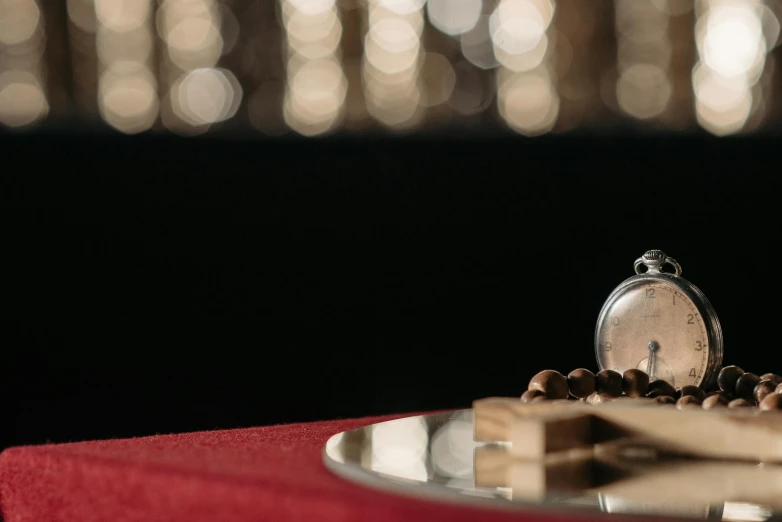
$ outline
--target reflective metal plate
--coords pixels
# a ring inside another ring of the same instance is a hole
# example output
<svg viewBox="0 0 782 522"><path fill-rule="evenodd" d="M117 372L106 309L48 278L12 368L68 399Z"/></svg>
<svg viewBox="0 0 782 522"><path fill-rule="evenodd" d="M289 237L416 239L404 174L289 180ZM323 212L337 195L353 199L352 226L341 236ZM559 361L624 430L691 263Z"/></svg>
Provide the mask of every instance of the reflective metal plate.
<svg viewBox="0 0 782 522"><path fill-rule="evenodd" d="M331 471L345 479L367 486L400 494L501 509L587 511L661 517L756 522L777 518L782 511L782 466L691 460L651 460L647 457L623 458L622 462L570 460L546 464L514 460L507 456L507 444L476 443L473 438L472 409L453 412L411 417L376 424L338 434L330 438L324 450L324 462Z"/></svg>

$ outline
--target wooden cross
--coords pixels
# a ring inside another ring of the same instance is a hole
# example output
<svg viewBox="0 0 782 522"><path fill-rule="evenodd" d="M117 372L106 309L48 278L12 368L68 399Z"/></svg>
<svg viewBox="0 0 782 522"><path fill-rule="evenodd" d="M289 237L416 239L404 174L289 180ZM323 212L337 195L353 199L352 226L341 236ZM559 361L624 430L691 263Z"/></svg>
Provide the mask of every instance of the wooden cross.
<svg viewBox="0 0 782 522"><path fill-rule="evenodd" d="M516 458L541 459L550 454L578 450L598 451L619 443L630 441L670 453L707 459L758 461L770 463L782 463L782 412L759 413L753 409L692 409L678 410L668 405L661 405L650 399L620 399L606 404L592 405L568 400L531 403L523 403L513 398L487 398L473 402L475 440L481 442L510 442L509 453Z"/></svg>
<svg viewBox="0 0 782 522"><path fill-rule="evenodd" d="M551 493L583 495L596 494L644 504L675 505L682 507L697 505L720 504L726 501L738 501L756 504L782 510L782 466L774 465L758 466L750 463L688 459L678 459L658 461L637 461L612 458L608 455L597 456L579 455L550 455L542 460L522 460L512 457L506 449L494 447L478 447L474 457L474 477L476 486L493 488L500 487L510 488L514 500L541 501Z"/></svg>
<svg viewBox="0 0 782 522"><path fill-rule="evenodd" d="M589 405L573 401L555 401L526 404L512 398L488 398L473 403L475 439L482 442L507 442L511 444L479 446L475 451L474 472L477 487L510 487L515 498L539 500L549 492L594 492L642 502L659 501L663 503L717 503L735 499L782 509L782 412L758 413L752 410L715 409L706 411L700 409L682 410L639 399L618 400L609 404ZM628 453L651 458L623 459Z"/></svg>

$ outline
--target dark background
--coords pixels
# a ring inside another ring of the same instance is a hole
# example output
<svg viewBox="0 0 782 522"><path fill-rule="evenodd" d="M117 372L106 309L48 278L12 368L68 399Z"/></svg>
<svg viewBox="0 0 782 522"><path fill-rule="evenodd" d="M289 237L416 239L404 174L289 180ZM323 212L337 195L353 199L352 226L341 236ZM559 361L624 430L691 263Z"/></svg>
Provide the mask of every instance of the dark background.
<svg viewBox="0 0 782 522"><path fill-rule="evenodd" d="M773 136L720 139L707 136L566 135L529 139L508 136L386 137L263 140L232 137L190 138L42 132L0 135L3 273L0 290L5 305L0 362L1 446L222 428L468 406L473 399L491 395L519 395L531 375L542 368L595 367L592 339L597 312L612 289L632 273L632 262L646 250L659 247L682 263L685 275L709 296L723 322L727 361L756 372L779 371L778 211L780 204L778 140Z"/></svg>

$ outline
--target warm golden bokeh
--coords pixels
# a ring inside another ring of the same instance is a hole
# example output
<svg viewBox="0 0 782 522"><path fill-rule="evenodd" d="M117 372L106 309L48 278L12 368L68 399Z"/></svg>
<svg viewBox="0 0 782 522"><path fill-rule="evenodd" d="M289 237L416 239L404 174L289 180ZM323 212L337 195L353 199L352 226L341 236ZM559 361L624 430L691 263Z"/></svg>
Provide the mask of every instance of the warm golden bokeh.
<svg viewBox="0 0 782 522"><path fill-rule="evenodd" d="M0 125L26 128L53 115L78 115L86 122L97 118L122 133L131 134L159 128L190 136L218 128L254 128L270 136L292 131L305 136L375 128L406 132L451 125L482 128L499 125L526 136L588 128L632 128L677 131L700 128L719 136L751 131L779 120L777 55L782 0L69 0L60 3L37 0L0 0Z"/></svg>

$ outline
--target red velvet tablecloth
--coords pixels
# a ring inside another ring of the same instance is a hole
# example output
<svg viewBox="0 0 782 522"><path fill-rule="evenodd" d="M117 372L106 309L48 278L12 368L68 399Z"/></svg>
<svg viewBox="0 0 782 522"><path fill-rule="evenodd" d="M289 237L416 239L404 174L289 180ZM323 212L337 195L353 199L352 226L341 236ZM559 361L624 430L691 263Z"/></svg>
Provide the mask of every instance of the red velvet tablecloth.
<svg viewBox="0 0 782 522"><path fill-rule="evenodd" d="M488 511L388 494L347 482L331 474L322 463L322 448L331 434L404 415L169 435L140 438L11 448L0 454L0 503L5 522L59 521L166 522L238 522L319 520L328 522L347 521L404 522L443 520L448 522L525 520L564 522L565 516Z"/></svg>

